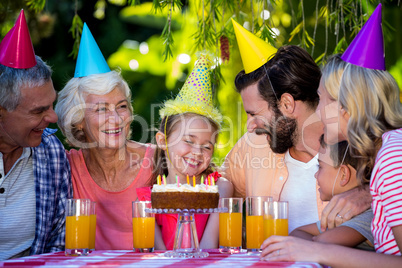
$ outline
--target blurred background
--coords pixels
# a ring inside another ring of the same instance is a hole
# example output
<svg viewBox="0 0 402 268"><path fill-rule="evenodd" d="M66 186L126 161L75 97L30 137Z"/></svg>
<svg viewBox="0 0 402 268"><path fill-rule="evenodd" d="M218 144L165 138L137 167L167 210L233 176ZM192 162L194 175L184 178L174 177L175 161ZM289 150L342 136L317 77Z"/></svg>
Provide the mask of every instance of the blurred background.
<svg viewBox="0 0 402 268"><path fill-rule="evenodd" d="M400 0L389 1L367 0L220 0L168 0L162 1L122 0L0 0L0 40L13 25L21 9L24 9L36 53L53 67L53 80L56 90L61 90L67 81L73 76L83 22L87 23L111 69L119 69L132 90L135 118L132 125L133 131L132 139L143 142L152 142L159 123L159 105L169 98L176 95L190 72L200 51L207 51L215 57L215 64L212 76L213 80L214 102L224 114L224 127L219 136L215 154L216 164L220 165L224 157L246 130L246 116L243 110L240 97L234 88L234 79L242 66L230 18L234 19L258 36L277 47L288 44L300 45L308 51L321 67L331 54L343 52L379 3L383 4L383 27L385 39L386 66L402 89L402 6ZM58 132L59 137L63 140L62 133Z"/></svg>

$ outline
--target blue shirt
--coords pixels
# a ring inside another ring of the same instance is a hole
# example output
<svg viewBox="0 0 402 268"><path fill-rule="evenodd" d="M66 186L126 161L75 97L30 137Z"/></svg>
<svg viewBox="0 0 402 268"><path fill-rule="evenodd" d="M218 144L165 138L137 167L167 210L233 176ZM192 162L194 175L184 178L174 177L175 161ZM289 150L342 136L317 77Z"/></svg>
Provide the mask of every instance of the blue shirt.
<svg viewBox="0 0 402 268"><path fill-rule="evenodd" d="M33 255L64 250L65 242L65 216L66 200L73 197L71 178L70 166L66 156L65 150L62 144L54 134L58 130L50 129L45 129L42 135L42 141L39 146L33 148L33 170L35 179L36 199L36 220L35 237L31 247L30 255Z"/></svg>

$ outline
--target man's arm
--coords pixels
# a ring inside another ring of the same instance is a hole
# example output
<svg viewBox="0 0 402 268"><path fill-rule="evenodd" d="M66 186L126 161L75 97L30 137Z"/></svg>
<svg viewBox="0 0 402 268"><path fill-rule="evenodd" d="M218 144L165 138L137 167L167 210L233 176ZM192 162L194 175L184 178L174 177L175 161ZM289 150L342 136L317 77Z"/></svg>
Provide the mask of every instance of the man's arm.
<svg viewBox="0 0 402 268"><path fill-rule="evenodd" d="M370 194L369 185L363 185L342 193L334 196L324 209L322 213L321 220L321 231L324 232L327 228L332 229L351 219L353 217L360 214L366 210L370 207L372 201L372 197Z"/></svg>

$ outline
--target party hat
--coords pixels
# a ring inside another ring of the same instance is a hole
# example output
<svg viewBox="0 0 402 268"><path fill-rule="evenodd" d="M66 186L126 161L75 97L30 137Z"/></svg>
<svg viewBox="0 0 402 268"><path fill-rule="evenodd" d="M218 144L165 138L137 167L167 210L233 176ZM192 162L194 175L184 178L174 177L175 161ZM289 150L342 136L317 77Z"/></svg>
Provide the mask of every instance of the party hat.
<svg viewBox="0 0 402 268"><path fill-rule="evenodd" d="M379 4L372 14L363 27L346 50L341 57L342 60L361 67L380 70L385 70L385 63L384 44L382 28L382 18L381 14L382 6L383 5Z"/></svg>
<svg viewBox="0 0 402 268"><path fill-rule="evenodd" d="M0 63L5 66L18 69L25 69L34 67L37 64L34 51L29 32L25 17L23 9L21 11L14 26L10 30L3 39L0 45Z"/></svg>
<svg viewBox="0 0 402 268"><path fill-rule="evenodd" d="M93 74L97 74L106 73L111 71L97 44L86 23L84 23L79 50L74 76L75 77L82 77L87 76Z"/></svg>
<svg viewBox="0 0 402 268"><path fill-rule="evenodd" d="M172 115L184 113L196 113L207 117L211 119L219 125L222 119L222 116L218 110L212 106L212 95L210 73L211 60L205 55L201 55L191 73L179 93L174 100L169 100L164 103L164 107L160 111L161 118Z"/></svg>
<svg viewBox="0 0 402 268"><path fill-rule="evenodd" d="M239 24L232 18L233 25L243 64L244 69L246 74L250 73L260 67L264 64L276 53L277 49L268 43L261 39L256 36L244 28Z"/></svg>

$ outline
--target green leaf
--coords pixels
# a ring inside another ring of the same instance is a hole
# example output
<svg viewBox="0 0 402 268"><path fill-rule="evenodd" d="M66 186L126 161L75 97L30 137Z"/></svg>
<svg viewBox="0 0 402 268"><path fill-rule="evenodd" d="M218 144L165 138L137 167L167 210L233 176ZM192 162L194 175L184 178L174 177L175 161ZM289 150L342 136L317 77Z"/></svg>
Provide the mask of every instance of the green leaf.
<svg viewBox="0 0 402 268"><path fill-rule="evenodd" d="M294 37L300 32L303 27L303 22L300 22L293 30L290 34L289 42L291 42Z"/></svg>
<svg viewBox="0 0 402 268"><path fill-rule="evenodd" d="M79 47L81 35L82 33L83 23L81 19L77 13L73 18L71 28L70 26L69 32L71 32L74 42L72 52L68 55L76 59L76 58L78 54Z"/></svg>
<svg viewBox="0 0 402 268"><path fill-rule="evenodd" d="M29 8L37 13L38 13L43 10L46 3L46 0L26 0L26 3Z"/></svg>
<svg viewBox="0 0 402 268"><path fill-rule="evenodd" d="M326 54L327 53L323 53L315 59L315 61L317 64L318 66L319 64L322 60Z"/></svg>

